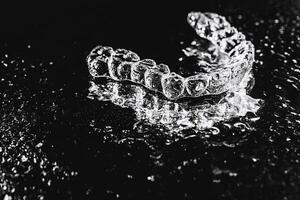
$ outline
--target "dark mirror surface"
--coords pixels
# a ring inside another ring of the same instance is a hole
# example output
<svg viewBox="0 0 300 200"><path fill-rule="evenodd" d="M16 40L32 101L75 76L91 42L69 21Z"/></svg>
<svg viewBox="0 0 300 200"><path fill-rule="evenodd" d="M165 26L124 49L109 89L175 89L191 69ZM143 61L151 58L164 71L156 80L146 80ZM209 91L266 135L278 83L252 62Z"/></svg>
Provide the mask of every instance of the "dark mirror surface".
<svg viewBox="0 0 300 200"><path fill-rule="evenodd" d="M221 199L235 200L300 199L300 24L300 1L212 1L192 3L183 2L170 5L145 3L135 4L100 3L96 4L21 4L3 6L0 15L1 29L0 50L0 199L163 199ZM181 41L189 41L195 35L186 22L186 14L191 11L215 12L224 16L256 46L255 61L253 68L256 83L250 95L263 100L264 104L256 115L250 113L245 116L216 124L219 132L186 130L176 134L167 133L162 126L149 125L147 129L138 129L141 122L136 119L134 111L129 108L122 108L109 102L88 99L89 75L85 59L91 49L100 44L133 50L142 58L150 58L159 63L168 64L172 70L180 71Z"/></svg>

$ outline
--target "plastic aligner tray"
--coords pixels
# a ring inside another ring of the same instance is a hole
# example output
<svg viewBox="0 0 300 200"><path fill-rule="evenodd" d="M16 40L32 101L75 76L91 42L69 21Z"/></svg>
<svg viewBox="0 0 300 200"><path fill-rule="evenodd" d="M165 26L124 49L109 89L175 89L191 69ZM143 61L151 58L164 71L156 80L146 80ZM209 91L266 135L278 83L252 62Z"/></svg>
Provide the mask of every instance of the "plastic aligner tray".
<svg viewBox="0 0 300 200"><path fill-rule="evenodd" d="M208 13L192 12L188 14L187 21L200 37L209 40L216 49L229 57L225 63L221 62L216 68L215 66L208 72L202 72L192 76L185 77L170 71L169 67L164 64L156 64L155 60L147 59L140 59L138 55L130 50L122 49L113 50L113 47L103 46L97 46L91 51L87 58L87 62L89 67L89 71L93 78L100 77L107 77L119 81L131 81L135 83L140 84L153 91L160 92L170 100L174 100L185 97L198 97L208 95L215 95L234 90L239 85L245 74L251 71L254 60L254 45L249 41L245 40L245 36L229 24L224 17L213 13Z"/></svg>

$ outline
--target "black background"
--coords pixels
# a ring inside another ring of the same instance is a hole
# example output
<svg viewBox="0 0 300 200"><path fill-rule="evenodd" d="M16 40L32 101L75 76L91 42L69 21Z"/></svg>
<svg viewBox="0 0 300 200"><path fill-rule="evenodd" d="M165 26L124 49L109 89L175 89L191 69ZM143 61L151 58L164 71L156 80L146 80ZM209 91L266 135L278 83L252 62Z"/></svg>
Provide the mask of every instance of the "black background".
<svg viewBox="0 0 300 200"><path fill-rule="evenodd" d="M209 1L170 3L127 3L123 2L71 4L65 3L56 4L44 3L13 3L1 6L0 18L1 28L1 65L0 69L1 101L0 150L1 154L0 177L0 198L27 199L239 199L300 199L300 159L299 80L300 76L299 67L300 18L299 1ZM259 120L251 123L252 114L226 123L234 125L230 130L222 123L217 125L221 132L217 135L212 135L208 132L193 133L192 129L178 135L170 135L155 126L150 126L148 131L140 131L133 128L136 121L133 110L86 98L88 92L89 80L85 59L90 50L98 44L129 49L139 54L141 58L150 58L169 65L174 68L178 65L179 39L193 33L186 23L186 15L190 10L216 12L224 16L253 42L257 50L254 68L256 84L250 96L263 99L265 104L258 114Z"/></svg>

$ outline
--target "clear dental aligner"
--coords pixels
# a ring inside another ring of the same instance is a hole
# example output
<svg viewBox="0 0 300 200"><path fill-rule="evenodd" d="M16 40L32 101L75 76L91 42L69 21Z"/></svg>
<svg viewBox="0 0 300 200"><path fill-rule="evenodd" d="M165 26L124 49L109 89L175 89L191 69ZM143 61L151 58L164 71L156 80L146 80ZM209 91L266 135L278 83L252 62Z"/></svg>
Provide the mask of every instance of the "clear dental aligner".
<svg viewBox="0 0 300 200"><path fill-rule="evenodd" d="M110 47L104 46L98 46L93 49L87 57L87 61L90 73L94 78L99 77L107 77L119 81L129 80L135 83L140 84L153 91L159 92L169 99L174 100L185 97L198 97L208 95L217 95L226 92L235 90L238 86L245 75L251 71L254 60L254 47L252 43L246 40L244 35L238 31L228 23L224 17L213 13L208 13L192 12L188 14L187 21L200 37L210 41L211 45L206 52L196 51L200 63L202 62L211 69L206 72L200 72L194 75L187 77L183 77L180 75L170 71L169 67L164 64L156 64L154 60L148 59L141 60L137 54L131 51L124 49L118 49L114 50ZM216 64L216 57L221 57ZM215 62L214 66L209 64ZM207 54L211 55L207 57Z"/></svg>

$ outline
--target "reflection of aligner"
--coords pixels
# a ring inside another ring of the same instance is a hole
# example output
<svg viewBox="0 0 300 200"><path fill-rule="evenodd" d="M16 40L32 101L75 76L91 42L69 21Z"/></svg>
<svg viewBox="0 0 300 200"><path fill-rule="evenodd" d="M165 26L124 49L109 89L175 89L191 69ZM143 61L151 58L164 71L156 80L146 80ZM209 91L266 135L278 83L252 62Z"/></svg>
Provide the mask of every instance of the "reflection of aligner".
<svg viewBox="0 0 300 200"><path fill-rule="evenodd" d="M150 93L143 86L132 84L124 84L124 83L107 79L100 79L102 83L91 82L91 87L89 88L90 96L94 96L102 101L110 101L113 103L122 107L128 107L134 110L138 119L142 119L154 124L160 124L173 129L180 129L196 127L200 129L211 127L214 123L231 118L232 117L243 116L248 112L256 112L258 109L258 100L253 99L247 95L245 88L252 77L250 72L242 82L242 87L237 89L237 91L229 94L218 102L214 104L204 103L198 104L191 106L185 102L180 103L157 97L157 95ZM99 79L94 80L98 81Z"/></svg>
<svg viewBox="0 0 300 200"><path fill-rule="evenodd" d="M219 66L206 73L201 73L185 78L171 71L168 66L164 64L156 64L152 59L145 59L141 60L137 54L128 50L122 49L116 49L115 51L110 47L98 46L92 50L87 59L90 73L93 77L108 77L120 81L128 80L143 85L153 91L161 93L170 100L174 100L185 97L199 97L207 95L216 95L235 90L245 75L251 70L254 59L254 47L252 43L245 40L244 35L240 33L227 22L224 17L210 13L197 13L193 12L188 15L188 22L196 31L200 37L205 38L214 43L231 58L225 64L223 63Z"/></svg>

